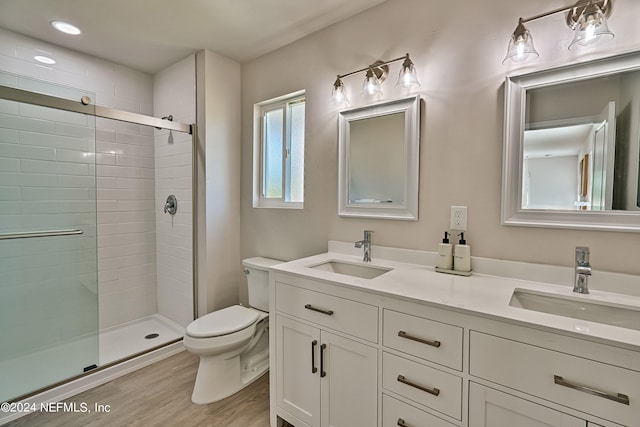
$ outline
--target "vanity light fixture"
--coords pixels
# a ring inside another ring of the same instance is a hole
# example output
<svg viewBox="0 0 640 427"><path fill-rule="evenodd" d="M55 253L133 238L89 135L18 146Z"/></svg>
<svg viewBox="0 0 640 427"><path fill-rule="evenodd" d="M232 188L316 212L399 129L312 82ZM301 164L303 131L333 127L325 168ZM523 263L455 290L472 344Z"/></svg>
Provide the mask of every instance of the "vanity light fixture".
<svg viewBox="0 0 640 427"><path fill-rule="evenodd" d="M382 95L381 84L386 78L388 74L388 64L402 60L404 60L399 74L396 86L407 88L409 89L420 86L414 65L408 53L404 56L387 61L377 61L370 65L364 68L337 76L333 86L332 94L331 98L333 103L339 105L346 105L350 102L346 93L346 89L342 80L345 77L353 75L361 72L365 72L365 77L362 89L362 96L371 97L379 97Z"/></svg>
<svg viewBox="0 0 640 427"><path fill-rule="evenodd" d="M575 33L574 39L569 46L569 50L573 50L575 47L591 45L601 39L613 38L614 34L608 29L607 19L612 13L612 0L580 0L575 5L557 9L524 19L519 17L518 24L510 39L507 53L502 64L510 62L522 62L529 59L534 59L539 56L534 46L532 37L529 31L523 24L559 13L567 12L566 23Z"/></svg>

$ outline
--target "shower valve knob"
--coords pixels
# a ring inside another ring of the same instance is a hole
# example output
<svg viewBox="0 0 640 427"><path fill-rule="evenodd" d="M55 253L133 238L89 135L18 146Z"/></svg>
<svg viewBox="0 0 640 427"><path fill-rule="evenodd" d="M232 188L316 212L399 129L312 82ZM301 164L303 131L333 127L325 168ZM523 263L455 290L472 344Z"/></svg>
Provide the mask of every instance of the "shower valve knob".
<svg viewBox="0 0 640 427"><path fill-rule="evenodd" d="M166 201L164 208L164 214L168 213L171 215L175 215L177 211L177 200L175 196L173 195L169 195Z"/></svg>

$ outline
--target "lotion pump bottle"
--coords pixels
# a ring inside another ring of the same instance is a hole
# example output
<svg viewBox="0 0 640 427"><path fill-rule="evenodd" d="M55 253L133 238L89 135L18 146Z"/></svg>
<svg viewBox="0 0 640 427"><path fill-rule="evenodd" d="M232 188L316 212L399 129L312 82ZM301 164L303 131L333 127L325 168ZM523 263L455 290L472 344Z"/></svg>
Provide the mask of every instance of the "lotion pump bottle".
<svg viewBox="0 0 640 427"><path fill-rule="evenodd" d="M460 237L459 244L455 245L454 252L454 270L458 271L467 272L471 272L471 265L470 246L466 244L466 240L464 238L464 232L459 234Z"/></svg>
<svg viewBox="0 0 640 427"><path fill-rule="evenodd" d="M449 242L448 236L451 234L445 231L443 240L438 246L436 266L437 268L447 270L451 270L453 267L453 246Z"/></svg>

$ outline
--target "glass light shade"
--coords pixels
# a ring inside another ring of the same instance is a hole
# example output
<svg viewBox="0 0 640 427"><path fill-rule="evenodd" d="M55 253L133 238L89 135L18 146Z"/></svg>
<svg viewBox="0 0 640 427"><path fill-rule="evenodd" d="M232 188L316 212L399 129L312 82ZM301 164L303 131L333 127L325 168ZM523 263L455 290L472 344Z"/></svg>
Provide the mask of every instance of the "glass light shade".
<svg viewBox="0 0 640 427"><path fill-rule="evenodd" d="M534 46L533 39L530 33L523 24L521 19L509 42L507 53L503 61L503 65L509 62L523 62L529 59L536 59L539 55Z"/></svg>
<svg viewBox="0 0 640 427"><path fill-rule="evenodd" d="M383 94L381 90L380 83L378 79L374 74L370 67L367 71L363 86L362 92L362 96L371 97L378 97Z"/></svg>
<svg viewBox="0 0 640 427"><path fill-rule="evenodd" d="M334 81L331 98L333 104L340 106L349 104L349 100L346 94L346 90L342 81L338 76L335 82Z"/></svg>
<svg viewBox="0 0 640 427"><path fill-rule="evenodd" d="M398 79L396 86L407 88L419 87L420 83L418 80L416 71L413 62L409 58L408 53L400 71Z"/></svg>
<svg viewBox="0 0 640 427"><path fill-rule="evenodd" d="M608 29L607 20L604 14L598 5L594 4L589 4L579 19L575 31L575 35L573 40L569 46L569 50L573 50L577 47L583 47L591 45L602 39L612 39L615 35Z"/></svg>

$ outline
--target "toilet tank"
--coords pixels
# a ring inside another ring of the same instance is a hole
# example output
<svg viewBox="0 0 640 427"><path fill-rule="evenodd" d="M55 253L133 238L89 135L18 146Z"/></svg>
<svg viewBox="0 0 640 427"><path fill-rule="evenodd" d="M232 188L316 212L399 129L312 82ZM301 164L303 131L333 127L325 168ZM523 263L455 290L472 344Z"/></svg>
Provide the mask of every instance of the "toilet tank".
<svg viewBox="0 0 640 427"><path fill-rule="evenodd" d="M280 263L283 261L260 257L252 257L242 261L247 279L249 304L252 307L265 312L269 312L269 267Z"/></svg>

